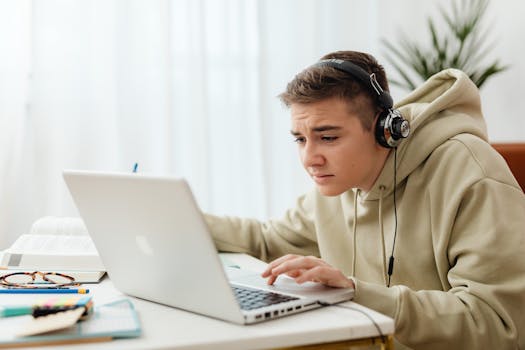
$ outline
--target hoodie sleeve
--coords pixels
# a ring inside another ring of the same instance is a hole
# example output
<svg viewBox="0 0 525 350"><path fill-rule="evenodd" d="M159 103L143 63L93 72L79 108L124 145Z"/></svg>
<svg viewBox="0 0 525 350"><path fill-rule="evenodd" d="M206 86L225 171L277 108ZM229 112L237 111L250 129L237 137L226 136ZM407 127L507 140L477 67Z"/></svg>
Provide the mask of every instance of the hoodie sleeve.
<svg viewBox="0 0 525 350"><path fill-rule="evenodd" d="M319 256L314 222L312 216L314 204L313 193L299 197L296 207L287 211L283 219L263 222L253 219L245 219L233 217L222 217L205 214L205 218L210 229L218 251L246 253L265 261L270 261L286 254L314 255Z"/></svg>
<svg viewBox="0 0 525 350"><path fill-rule="evenodd" d="M463 194L452 231L448 237L438 239L448 239L447 250L444 256L448 265L447 279L449 284L447 291L423 290L416 291L401 285L388 288L375 284L356 280L355 301L392 317L396 320L396 337L401 343L416 349L514 349L525 348L524 332L525 328L524 304L525 306L525 197L519 187L486 178L474 184Z"/></svg>

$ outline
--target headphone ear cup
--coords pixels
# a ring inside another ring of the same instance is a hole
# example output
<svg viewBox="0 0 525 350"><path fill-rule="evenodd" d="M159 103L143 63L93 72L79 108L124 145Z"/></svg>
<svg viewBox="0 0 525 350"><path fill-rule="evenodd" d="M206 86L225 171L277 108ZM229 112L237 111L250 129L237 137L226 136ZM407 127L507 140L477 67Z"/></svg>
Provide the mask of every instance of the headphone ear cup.
<svg viewBox="0 0 525 350"><path fill-rule="evenodd" d="M408 137L410 133L410 125L408 121L404 119L398 110L394 109L384 109L379 115L375 127L375 134L376 140L382 147L391 148L397 147L401 140Z"/></svg>
<svg viewBox="0 0 525 350"><path fill-rule="evenodd" d="M385 124L387 120L391 110L385 109L380 112L380 113L376 121L375 128L375 137L377 142L382 146L386 148L393 148L388 144L387 140L387 136L385 134Z"/></svg>

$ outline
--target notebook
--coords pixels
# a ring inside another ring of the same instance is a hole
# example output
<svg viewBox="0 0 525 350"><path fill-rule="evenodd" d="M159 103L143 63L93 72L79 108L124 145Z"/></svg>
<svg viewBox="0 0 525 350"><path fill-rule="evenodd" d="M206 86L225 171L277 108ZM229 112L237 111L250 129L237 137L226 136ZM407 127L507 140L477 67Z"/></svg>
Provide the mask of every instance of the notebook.
<svg viewBox="0 0 525 350"><path fill-rule="evenodd" d="M137 174L108 173L66 170L63 175L70 192L111 280L119 290L129 295L208 316L240 324L250 324L316 308L326 303L331 304L349 300L353 297L353 290L327 287L316 283L297 284L291 279L279 278L274 286L267 286L265 280L257 274L233 268L225 269L221 262L207 225L185 179ZM252 301L247 304L237 300L247 296Z"/></svg>
<svg viewBox="0 0 525 350"><path fill-rule="evenodd" d="M6 348L35 347L69 344L90 343L108 341L114 338L130 338L139 337L142 333L139 317L132 303L126 298L106 304L95 306L93 314L83 321L77 322L83 310L78 309L36 318L30 315L0 318L0 349ZM34 335L26 335L30 333Z"/></svg>

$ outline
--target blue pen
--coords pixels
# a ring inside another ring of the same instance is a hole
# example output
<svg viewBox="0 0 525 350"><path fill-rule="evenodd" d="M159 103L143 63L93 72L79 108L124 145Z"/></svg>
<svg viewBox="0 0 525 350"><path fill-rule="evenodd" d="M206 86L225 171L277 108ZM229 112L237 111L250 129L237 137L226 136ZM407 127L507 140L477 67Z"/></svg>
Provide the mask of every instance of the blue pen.
<svg viewBox="0 0 525 350"><path fill-rule="evenodd" d="M57 288L41 289L34 288L30 289L0 289L0 294L85 294L89 293L89 289L81 289L83 288L75 289L63 289Z"/></svg>
<svg viewBox="0 0 525 350"><path fill-rule="evenodd" d="M133 168L132 172L135 173L137 172L138 164L139 163L135 163L133 167Z"/></svg>

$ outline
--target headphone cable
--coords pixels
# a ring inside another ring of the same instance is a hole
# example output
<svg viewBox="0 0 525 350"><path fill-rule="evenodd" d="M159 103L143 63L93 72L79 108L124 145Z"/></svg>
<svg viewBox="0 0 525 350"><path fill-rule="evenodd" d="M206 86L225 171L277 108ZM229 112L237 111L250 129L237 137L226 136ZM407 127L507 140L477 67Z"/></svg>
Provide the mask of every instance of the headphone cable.
<svg viewBox="0 0 525 350"><path fill-rule="evenodd" d="M394 253L395 245L397 234L397 213L396 198L397 176L397 146L394 149L394 187L393 191L394 211L394 220L395 218L394 234L392 248L391 255L389 259L388 272L387 271L388 277L387 287L390 287L391 281L391 277L393 273L394 263Z"/></svg>

